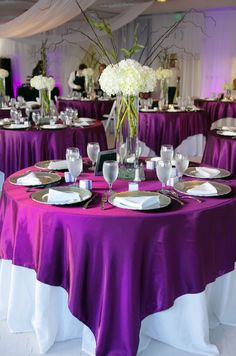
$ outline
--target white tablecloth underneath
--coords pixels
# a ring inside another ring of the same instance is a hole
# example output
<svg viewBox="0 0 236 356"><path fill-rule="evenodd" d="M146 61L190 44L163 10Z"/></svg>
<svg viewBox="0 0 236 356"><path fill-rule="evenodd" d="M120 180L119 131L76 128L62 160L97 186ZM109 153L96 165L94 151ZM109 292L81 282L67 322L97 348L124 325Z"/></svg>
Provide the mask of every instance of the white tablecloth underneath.
<svg viewBox="0 0 236 356"><path fill-rule="evenodd" d="M8 260L0 260L0 319L6 319L11 332L25 332L34 331L38 341L40 353L46 353L55 342L76 338L82 338L82 348L88 355L95 355L95 340L91 331L70 313L67 303L68 296L66 291L62 288L47 285L37 281L35 271L27 268L15 266ZM144 350L148 345L151 338L164 342L182 350L203 355L219 355L217 347L209 343L209 327L215 327L219 322L229 325L236 325L236 269L234 271L224 275L208 286L204 292L196 294L188 294L177 298L172 308L149 316L143 320L140 335L139 351Z"/></svg>

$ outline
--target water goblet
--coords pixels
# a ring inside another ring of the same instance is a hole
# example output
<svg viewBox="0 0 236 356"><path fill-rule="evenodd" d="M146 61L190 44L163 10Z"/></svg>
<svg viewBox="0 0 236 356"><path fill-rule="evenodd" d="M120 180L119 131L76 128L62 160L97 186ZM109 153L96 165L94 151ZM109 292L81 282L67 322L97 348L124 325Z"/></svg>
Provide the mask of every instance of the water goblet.
<svg viewBox="0 0 236 356"><path fill-rule="evenodd" d="M13 121L15 121L17 118L17 114L18 114L16 109L14 108L13 107L10 111L10 116Z"/></svg>
<svg viewBox="0 0 236 356"><path fill-rule="evenodd" d="M167 160L158 160L156 164L156 173L159 180L162 184L162 188L164 188L166 186L167 182L171 175L172 171L172 166L171 161Z"/></svg>
<svg viewBox="0 0 236 356"><path fill-rule="evenodd" d="M174 153L173 146L169 144L164 144L161 146L160 155L162 160L165 161L171 161L173 158Z"/></svg>
<svg viewBox="0 0 236 356"><path fill-rule="evenodd" d="M189 163L189 160L187 156L179 152L175 154L175 162L176 166L177 174L180 180L181 180L183 175L185 171L188 167Z"/></svg>
<svg viewBox="0 0 236 356"><path fill-rule="evenodd" d="M39 129L39 124L41 117L39 112L33 112L32 115L32 119L35 125L35 127L38 131Z"/></svg>
<svg viewBox="0 0 236 356"><path fill-rule="evenodd" d="M83 163L82 158L80 154L79 149L75 147L71 147L66 149L66 158L68 166L68 169L74 180L73 185L76 186L76 181L78 176L79 176L83 169Z"/></svg>
<svg viewBox="0 0 236 356"><path fill-rule="evenodd" d="M95 170L95 166L98 156L99 151L100 153L100 147L98 142L91 142L87 144L87 153L89 158L92 162L92 167L89 169L93 171Z"/></svg>
<svg viewBox="0 0 236 356"><path fill-rule="evenodd" d="M112 160L108 160L103 163L103 176L105 180L108 184L109 186L108 195L110 195L113 193L112 188L113 183L115 182L118 176L119 170L119 166L117 161Z"/></svg>

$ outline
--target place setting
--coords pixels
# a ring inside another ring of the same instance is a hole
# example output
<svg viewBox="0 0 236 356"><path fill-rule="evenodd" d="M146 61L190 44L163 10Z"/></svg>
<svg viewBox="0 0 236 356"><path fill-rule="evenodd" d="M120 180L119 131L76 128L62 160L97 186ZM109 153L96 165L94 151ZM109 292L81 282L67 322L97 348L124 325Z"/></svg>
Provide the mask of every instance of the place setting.
<svg viewBox="0 0 236 356"><path fill-rule="evenodd" d="M9 178L10 183L14 185L29 187L36 187L38 188L43 186L48 185L54 184L60 182L61 178L61 176L55 173L49 172L33 171L29 171L23 174L19 174L14 175Z"/></svg>

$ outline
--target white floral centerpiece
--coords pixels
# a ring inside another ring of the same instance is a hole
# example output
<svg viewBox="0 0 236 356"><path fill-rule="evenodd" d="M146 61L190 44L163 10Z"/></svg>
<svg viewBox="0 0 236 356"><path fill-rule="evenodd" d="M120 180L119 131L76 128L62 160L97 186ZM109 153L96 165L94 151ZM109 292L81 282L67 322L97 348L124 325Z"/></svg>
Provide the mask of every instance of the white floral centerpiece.
<svg viewBox="0 0 236 356"><path fill-rule="evenodd" d="M37 76L35 76L31 79L30 84L33 87L38 90L39 90L40 96L40 103L43 110L48 115L50 108L51 92L55 86L55 82L54 78L50 77L46 77L41 75Z"/></svg>
<svg viewBox="0 0 236 356"><path fill-rule="evenodd" d="M172 71L169 69L161 67L160 67L156 70L156 74L157 80L161 81L160 82L160 88L161 90L160 97L159 101L160 103L159 107L166 106L168 103L168 80L172 75Z"/></svg>
<svg viewBox="0 0 236 356"><path fill-rule="evenodd" d="M94 72L92 68L85 68L82 72L82 74L85 78L85 91L87 92L87 96L92 96L93 91L94 89L94 85L93 78Z"/></svg>
<svg viewBox="0 0 236 356"><path fill-rule="evenodd" d="M5 78L9 76L9 72L6 70L2 68L0 68L0 96L4 96L5 94Z"/></svg>
<svg viewBox="0 0 236 356"><path fill-rule="evenodd" d="M228 91L228 90L232 90L233 88L233 84L230 82L225 82L223 86L223 90Z"/></svg>
<svg viewBox="0 0 236 356"><path fill-rule="evenodd" d="M100 77L99 82L102 90L109 95L122 95L119 109L118 110L118 115L116 127L116 134L119 134L125 119L127 117L130 130L130 136L134 138L137 134L138 118L138 108L135 107L135 99L139 94L141 92L153 92L156 85L155 71L147 66L143 66L137 61L130 59L125 59L116 64L110 64L105 68Z"/></svg>

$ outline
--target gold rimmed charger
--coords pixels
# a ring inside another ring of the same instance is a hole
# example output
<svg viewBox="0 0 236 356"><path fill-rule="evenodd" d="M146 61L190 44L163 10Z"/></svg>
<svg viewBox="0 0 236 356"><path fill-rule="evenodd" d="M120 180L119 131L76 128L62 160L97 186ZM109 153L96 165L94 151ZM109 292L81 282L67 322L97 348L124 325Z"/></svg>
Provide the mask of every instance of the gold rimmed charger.
<svg viewBox="0 0 236 356"><path fill-rule="evenodd" d="M91 198L92 194L91 191L74 186L62 186L64 187L49 188L65 193L78 193L80 198L81 199L74 199L66 201L48 202L49 187L32 193L31 195L31 199L39 203L50 205L70 205L82 203Z"/></svg>
<svg viewBox="0 0 236 356"><path fill-rule="evenodd" d="M50 163L53 162L59 162L62 160L46 160L44 161L40 161L35 164L35 167L41 169L45 170L60 171L64 171L69 169L67 168L49 168Z"/></svg>
<svg viewBox="0 0 236 356"><path fill-rule="evenodd" d="M210 183L206 180L194 180L190 181L184 181L178 182L174 184L174 189L177 191L186 195L193 195L205 197L213 197L226 195L230 193L231 191L231 187L225 184L213 181ZM189 193L188 190L193 188L197 188L204 184L205 183L211 184L217 191L216 193L211 193L207 194L207 192L203 194L199 193L193 194L195 193Z"/></svg>
<svg viewBox="0 0 236 356"><path fill-rule="evenodd" d="M11 184L17 185L20 186L40 186L56 183L60 181L61 180L61 176L55 173L47 172L42 172L32 171L36 177L40 180L40 183L36 184L33 184L29 182L28 184L21 184L17 182L18 179L26 176L30 173L29 172L22 174L12 176L9 180Z"/></svg>
<svg viewBox="0 0 236 356"><path fill-rule="evenodd" d="M216 174L218 175L212 177L208 177L200 176L199 172L194 168L196 167L190 167L185 170L184 175L187 176L199 179L220 179L228 177L231 175L231 172L227 170L219 168L216 169L219 170L219 174Z"/></svg>
<svg viewBox="0 0 236 356"><path fill-rule="evenodd" d="M115 193L110 196L108 200L110 204L111 204L116 207L124 209L133 210L138 210L142 211L151 210L162 209L166 207L171 203L171 199L168 197L164 195L157 192L143 191L134 191L132 192L127 192ZM129 197L150 197L152 196L156 196L160 199L158 204L154 204L146 208L143 208L131 207L127 205L123 204L120 203L115 200L116 197L128 198Z"/></svg>

